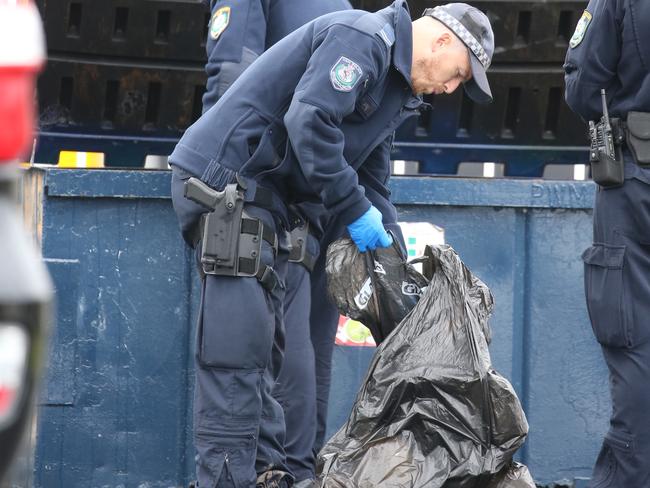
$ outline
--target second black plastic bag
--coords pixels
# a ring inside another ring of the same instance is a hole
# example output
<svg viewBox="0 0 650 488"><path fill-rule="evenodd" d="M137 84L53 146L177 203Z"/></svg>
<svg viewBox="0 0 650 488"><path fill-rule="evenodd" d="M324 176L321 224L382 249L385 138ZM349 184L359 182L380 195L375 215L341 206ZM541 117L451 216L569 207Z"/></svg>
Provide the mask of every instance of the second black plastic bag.
<svg viewBox="0 0 650 488"><path fill-rule="evenodd" d="M526 466L511 462L514 453L524 442L529 427L519 401L510 383L492 368L488 347L488 319L493 309L493 297L487 286L471 273L450 246L429 247L430 268L434 270L432 278L411 310L376 351L347 423L336 433L318 455L318 486L332 488L432 488L443 487L466 488L535 488ZM328 250L328 278L333 285L338 274L361 273L357 270L332 265L336 259L357 251L351 241L340 241ZM347 289L353 301L357 290ZM381 256L376 256L381 265Z"/></svg>
<svg viewBox="0 0 650 488"><path fill-rule="evenodd" d="M343 315L359 321L369 328L377 345L383 341L411 310L415 306L427 284L427 280L410 265L406 262L396 238L391 247L360 253L355 245L348 239L340 239L329 245L326 266L330 298Z"/></svg>

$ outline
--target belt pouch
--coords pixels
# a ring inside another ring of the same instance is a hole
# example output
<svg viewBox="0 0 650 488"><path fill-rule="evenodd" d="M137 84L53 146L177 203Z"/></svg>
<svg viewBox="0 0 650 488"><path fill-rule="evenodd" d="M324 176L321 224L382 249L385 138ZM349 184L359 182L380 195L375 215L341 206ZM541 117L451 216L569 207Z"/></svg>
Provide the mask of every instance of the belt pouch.
<svg viewBox="0 0 650 488"><path fill-rule="evenodd" d="M642 112L629 112L627 119L627 143L636 163L640 165L650 165L650 113Z"/></svg>

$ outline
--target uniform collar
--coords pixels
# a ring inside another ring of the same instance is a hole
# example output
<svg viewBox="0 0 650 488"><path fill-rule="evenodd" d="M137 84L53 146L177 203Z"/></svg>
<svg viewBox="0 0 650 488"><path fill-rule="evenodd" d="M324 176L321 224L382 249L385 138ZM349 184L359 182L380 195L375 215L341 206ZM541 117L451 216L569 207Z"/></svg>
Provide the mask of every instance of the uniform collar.
<svg viewBox="0 0 650 488"><path fill-rule="evenodd" d="M412 89L411 78L412 54L413 45L412 30L412 24L409 9L406 0L396 0L390 8L394 10L393 15L394 15L395 43L393 47L393 53L392 60L393 64L397 70L405 79Z"/></svg>

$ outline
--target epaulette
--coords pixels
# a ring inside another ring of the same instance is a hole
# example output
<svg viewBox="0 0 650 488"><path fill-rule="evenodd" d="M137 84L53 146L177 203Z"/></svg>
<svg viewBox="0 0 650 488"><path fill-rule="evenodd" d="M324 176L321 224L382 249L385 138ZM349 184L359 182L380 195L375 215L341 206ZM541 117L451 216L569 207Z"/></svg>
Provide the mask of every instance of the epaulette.
<svg viewBox="0 0 650 488"><path fill-rule="evenodd" d="M387 22L378 33L378 34L385 43L390 50L395 41L395 32L393 27Z"/></svg>

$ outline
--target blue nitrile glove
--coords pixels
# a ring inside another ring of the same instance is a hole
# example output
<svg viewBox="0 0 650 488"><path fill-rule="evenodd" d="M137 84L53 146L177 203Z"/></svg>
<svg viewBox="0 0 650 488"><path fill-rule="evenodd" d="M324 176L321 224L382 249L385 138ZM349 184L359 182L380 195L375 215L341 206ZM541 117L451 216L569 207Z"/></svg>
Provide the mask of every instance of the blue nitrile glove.
<svg viewBox="0 0 650 488"><path fill-rule="evenodd" d="M392 243L392 237L386 231L382 223L382 214L376 207L371 206L364 214L351 224L347 226L350 236L361 252L368 250L373 250L379 247L389 247Z"/></svg>

